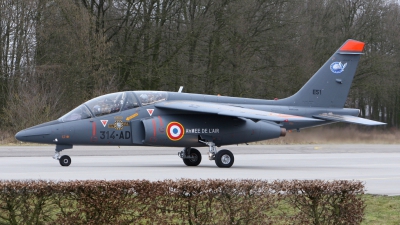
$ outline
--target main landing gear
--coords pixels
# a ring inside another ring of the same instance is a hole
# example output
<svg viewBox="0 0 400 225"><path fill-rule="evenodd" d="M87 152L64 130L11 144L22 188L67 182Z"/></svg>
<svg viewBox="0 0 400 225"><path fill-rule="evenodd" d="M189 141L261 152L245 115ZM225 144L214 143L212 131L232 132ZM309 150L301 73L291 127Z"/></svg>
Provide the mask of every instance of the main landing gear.
<svg viewBox="0 0 400 225"><path fill-rule="evenodd" d="M61 157L60 153L62 150L72 148L72 145L56 145L56 149L55 154L52 158L58 160L61 166L69 166L71 163L71 158L67 155L62 155Z"/></svg>
<svg viewBox="0 0 400 225"><path fill-rule="evenodd" d="M193 148L188 147L190 148L185 148L180 152L178 152L178 156L183 159L184 164L188 166L195 166L199 165L202 159L201 153L200 153L197 149Z"/></svg>
<svg viewBox="0 0 400 225"><path fill-rule="evenodd" d="M232 152L226 149L225 149L218 151L215 156L215 162L218 167L223 168L228 168L232 166L234 162L234 157Z"/></svg>
<svg viewBox="0 0 400 225"><path fill-rule="evenodd" d="M215 160L216 165L221 168L228 168L232 166L234 162L234 156L232 152L226 149L221 150L217 151L215 144L216 143L199 140L199 142L203 143L209 146L209 160ZM180 152L178 152L178 156L183 159L183 162L188 166L196 166L200 164L202 158L200 153L197 149L188 147L186 147Z"/></svg>

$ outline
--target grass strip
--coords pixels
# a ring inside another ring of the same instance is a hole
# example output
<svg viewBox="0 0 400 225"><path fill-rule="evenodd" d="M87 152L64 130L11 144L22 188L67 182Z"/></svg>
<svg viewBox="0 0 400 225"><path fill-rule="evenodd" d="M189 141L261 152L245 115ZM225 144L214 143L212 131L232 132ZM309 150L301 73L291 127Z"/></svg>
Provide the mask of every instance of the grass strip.
<svg viewBox="0 0 400 225"><path fill-rule="evenodd" d="M370 195L363 195L366 205L364 218L363 225L379 225L383 224L388 225L396 225L400 224L400 196L392 196Z"/></svg>

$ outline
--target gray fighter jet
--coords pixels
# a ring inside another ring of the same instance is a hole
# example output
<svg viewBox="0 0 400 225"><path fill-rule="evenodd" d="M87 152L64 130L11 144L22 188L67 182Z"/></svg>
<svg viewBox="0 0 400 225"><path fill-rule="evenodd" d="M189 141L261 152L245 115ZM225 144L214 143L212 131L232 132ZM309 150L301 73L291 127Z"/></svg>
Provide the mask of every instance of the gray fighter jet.
<svg viewBox="0 0 400 225"><path fill-rule="evenodd" d="M196 94L177 92L151 91L130 91L114 93L101 96L88 101L79 106L57 120L38 125L18 132L15 136L19 141L51 144L55 144L55 154L53 158L57 159L62 166L70 166L71 158L66 155L60 155L61 150L70 149L75 145L153 146L184 147L178 154L186 166L196 166L200 164L202 158L201 154L195 147L209 146L208 156L210 160L215 160L217 167L230 168L234 162L234 156L230 150L217 150L220 146L265 140L285 136L287 130L296 130L338 122L352 123L366 125L384 125L385 123L370 120L358 117L360 109L343 108L365 43L354 40L347 40L311 78L296 94L285 99L267 100Z"/></svg>

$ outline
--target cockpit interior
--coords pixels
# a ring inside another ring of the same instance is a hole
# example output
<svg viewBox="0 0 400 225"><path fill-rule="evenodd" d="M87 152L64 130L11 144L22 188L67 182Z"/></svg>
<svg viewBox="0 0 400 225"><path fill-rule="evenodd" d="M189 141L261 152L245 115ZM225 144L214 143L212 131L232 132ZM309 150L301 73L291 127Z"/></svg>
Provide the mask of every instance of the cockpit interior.
<svg viewBox="0 0 400 225"><path fill-rule="evenodd" d="M123 111L142 106L150 105L159 102L167 100L167 93L160 91L128 91L126 92L119 92L105 95L97 97L88 101L77 107L63 116L58 119L61 122L65 122L85 119L102 116Z"/></svg>

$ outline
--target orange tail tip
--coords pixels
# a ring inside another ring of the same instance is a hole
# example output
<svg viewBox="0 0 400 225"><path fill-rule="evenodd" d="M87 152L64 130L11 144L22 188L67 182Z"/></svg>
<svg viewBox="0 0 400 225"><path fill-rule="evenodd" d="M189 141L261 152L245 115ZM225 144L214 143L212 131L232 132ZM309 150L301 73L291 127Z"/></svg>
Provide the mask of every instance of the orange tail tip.
<svg viewBox="0 0 400 225"><path fill-rule="evenodd" d="M362 52L365 44L364 42L356 41L357 40L353 40L349 39L340 49L340 51L351 52Z"/></svg>

